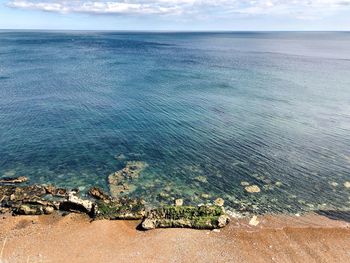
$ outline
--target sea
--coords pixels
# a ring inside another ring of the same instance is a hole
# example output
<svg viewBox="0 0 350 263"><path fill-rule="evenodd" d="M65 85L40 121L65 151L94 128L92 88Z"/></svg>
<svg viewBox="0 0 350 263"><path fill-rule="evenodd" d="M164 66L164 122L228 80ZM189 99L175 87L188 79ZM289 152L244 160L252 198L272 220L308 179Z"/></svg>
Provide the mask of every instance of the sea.
<svg viewBox="0 0 350 263"><path fill-rule="evenodd" d="M132 183L128 196L143 198L150 207L172 203L175 198L182 198L185 204L211 203L218 197L225 199L225 206L233 211L255 213L295 213L324 210L350 210L350 32L152 32L96 31L21 31L1 30L0 35L0 177L28 176L30 184L52 184L60 187L79 188L84 195L91 186L98 186L108 192L108 175L122 169L131 161L143 162L148 165ZM250 193L249 185L261 192Z"/></svg>

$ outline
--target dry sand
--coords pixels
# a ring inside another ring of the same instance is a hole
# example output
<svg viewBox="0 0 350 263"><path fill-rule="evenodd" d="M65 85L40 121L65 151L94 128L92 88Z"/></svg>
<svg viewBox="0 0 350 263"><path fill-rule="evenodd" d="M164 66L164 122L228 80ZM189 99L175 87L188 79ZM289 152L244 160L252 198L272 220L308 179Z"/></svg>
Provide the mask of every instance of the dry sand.
<svg viewBox="0 0 350 263"><path fill-rule="evenodd" d="M60 215L40 216L5 216L0 219L0 255L3 262L133 262L252 262L256 263L261 262L350 262L350 226L348 218L341 220L336 215L333 220L328 217L312 214L300 217L292 216L270 216L258 217L259 224L255 226L248 225L249 219L234 220L225 228L219 232L202 230L180 229L159 229L146 232L136 230L138 222L132 221L99 221L91 222L85 215L71 214L64 217Z"/></svg>

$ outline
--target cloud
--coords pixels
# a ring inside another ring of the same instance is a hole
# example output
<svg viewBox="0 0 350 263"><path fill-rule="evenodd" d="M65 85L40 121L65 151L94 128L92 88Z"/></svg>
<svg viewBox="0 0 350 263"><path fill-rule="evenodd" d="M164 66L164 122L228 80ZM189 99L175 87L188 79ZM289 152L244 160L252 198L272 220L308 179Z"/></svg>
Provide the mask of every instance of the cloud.
<svg viewBox="0 0 350 263"><path fill-rule="evenodd" d="M193 15L198 16L225 16L228 18L233 15L240 16L259 16L263 15L284 16L290 16L296 18L317 18L333 14L339 10L350 9L350 0L248 0L245 1L241 0L121 0L117 1L105 0L96 1L86 0L73 0L69 1L65 0L12 0L7 2L8 6L13 8L39 10L52 12L65 13L77 13L130 15L134 14L139 15L166 15L189 16Z"/></svg>

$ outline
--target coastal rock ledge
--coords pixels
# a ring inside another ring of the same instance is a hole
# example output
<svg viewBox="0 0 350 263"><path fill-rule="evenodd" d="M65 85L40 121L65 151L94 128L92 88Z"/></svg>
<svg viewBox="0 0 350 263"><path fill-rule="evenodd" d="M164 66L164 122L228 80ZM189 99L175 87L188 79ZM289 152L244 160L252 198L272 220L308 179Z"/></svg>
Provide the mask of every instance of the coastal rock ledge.
<svg viewBox="0 0 350 263"><path fill-rule="evenodd" d="M223 206L223 200L214 205L190 206L182 206L183 200L181 199L177 200L176 205L165 206L150 210L145 208L145 202L141 199L129 198L124 196L117 198L109 195L96 187L90 189L89 193L92 198L86 199L81 198L77 191L70 191L66 189L57 188L50 186L33 185L27 186L0 185L0 213L11 213L14 215L36 215L51 214L56 210L65 212L82 213L89 215L92 219L97 220L103 219L112 220L124 219L131 220L142 220L140 227L145 230L160 228L180 228L213 229L222 228L228 224L230 220Z"/></svg>
<svg viewBox="0 0 350 263"><path fill-rule="evenodd" d="M145 217L141 225L143 229L148 230L158 228L184 228L207 229L215 229L224 227L228 224L230 220L223 207L215 205L208 206L204 206L206 205L197 207L191 206L168 206L155 209L147 212Z"/></svg>

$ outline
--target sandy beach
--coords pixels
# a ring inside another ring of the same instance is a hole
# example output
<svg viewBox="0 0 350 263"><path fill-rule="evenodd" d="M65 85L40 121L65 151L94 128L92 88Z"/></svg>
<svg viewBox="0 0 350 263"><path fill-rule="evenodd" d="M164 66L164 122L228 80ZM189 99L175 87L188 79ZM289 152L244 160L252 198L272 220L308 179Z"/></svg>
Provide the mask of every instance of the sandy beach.
<svg viewBox="0 0 350 263"><path fill-rule="evenodd" d="M249 225L249 219L235 219L225 228L218 231L183 229L159 229L148 231L141 231L137 230L138 221L112 221L104 220L92 222L86 215L72 214L65 216L54 214L46 216L17 216L3 215L0 220L0 253L2 262L130 262L319 262L350 262L350 231L349 216L345 214L324 216L315 214L311 214L300 216L270 216L258 217L259 224L255 226Z"/></svg>

